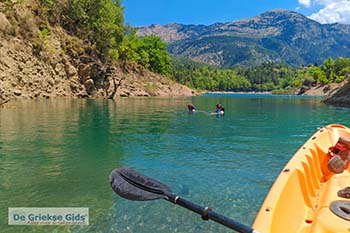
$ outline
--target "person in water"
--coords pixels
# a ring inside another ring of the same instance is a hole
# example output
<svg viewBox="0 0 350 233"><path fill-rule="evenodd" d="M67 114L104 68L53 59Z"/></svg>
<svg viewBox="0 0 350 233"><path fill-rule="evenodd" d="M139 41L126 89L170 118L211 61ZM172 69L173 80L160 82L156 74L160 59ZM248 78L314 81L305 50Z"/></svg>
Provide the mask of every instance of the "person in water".
<svg viewBox="0 0 350 233"><path fill-rule="evenodd" d="M223 106L219 103L217 104L216 105L216 109L215 113L218 114L224 115L225 110Z"/></svg>
<svg viewBox="0 0 350 233"><path fill-rule="evenodd" d="M188 111L191 112L195 112L196 111L196 107L191 103L187 105Z"/></svg>

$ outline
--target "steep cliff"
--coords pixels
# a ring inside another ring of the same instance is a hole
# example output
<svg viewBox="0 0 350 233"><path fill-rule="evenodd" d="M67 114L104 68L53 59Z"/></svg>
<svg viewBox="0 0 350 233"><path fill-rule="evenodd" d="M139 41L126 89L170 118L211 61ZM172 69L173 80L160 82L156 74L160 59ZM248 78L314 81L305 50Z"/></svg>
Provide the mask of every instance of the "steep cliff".
<svg viewBox="0 0 350 233"><path fill-rule="evenodd" d="M323 102L327 104L344 107L350 107L350 85L348 81L346 81L344 85L329 95Z"/></svg>
<svg viewBox="0 0 350 233"><path fill-rule="evenodd" d="M143 96L166 95L194 95L195 91L170 81L167 77L155 74L135 64L130 64L123 62L108 62L95 51L93 45L88 41L84 41L73 35L68 34L60 25L45 24L43 28L34 1L26 0L16 5L0 2L0 100L4 100L16 98L36 98L69 97L112 98L119 96Z"/></svg>

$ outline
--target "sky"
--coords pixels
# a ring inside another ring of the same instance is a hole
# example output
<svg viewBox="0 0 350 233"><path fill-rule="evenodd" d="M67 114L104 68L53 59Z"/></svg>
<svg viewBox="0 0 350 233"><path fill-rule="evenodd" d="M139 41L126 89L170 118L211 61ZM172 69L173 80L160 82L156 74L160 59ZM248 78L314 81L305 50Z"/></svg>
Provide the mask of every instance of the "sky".
<svg viewBox="0 0 350 233"><path fill-rule="evenodd" d="M169 23L198 24L210 25L219 22L229 22L256 16L266 11L274 9L284 9L294 11L302 14L321 23L339 23L350 24L350 0L122 0L122 4L124 8L125 23L134 26L147 26L153 24L159 24L164 25Z"/></svg>

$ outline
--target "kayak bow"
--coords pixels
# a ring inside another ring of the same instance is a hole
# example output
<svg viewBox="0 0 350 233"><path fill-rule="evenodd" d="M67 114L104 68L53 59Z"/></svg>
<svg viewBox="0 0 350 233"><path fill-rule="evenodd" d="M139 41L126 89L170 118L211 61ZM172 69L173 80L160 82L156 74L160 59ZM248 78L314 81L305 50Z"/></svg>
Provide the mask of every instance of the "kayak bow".
<svg viewBox="0 0 350 233"><path fill-rule="evenodd" d="M275 181L264 201L258 214L253 224L253 228L265 233L271 232L272 233L278 232L291 233L303 232L332 233L349 232L350 228L350 210L349 199L343 198L347 195L339 196L338 193L346 192L346 187L350 185L350 177L348 159L349 149L347 144L350 137L350 131L347 127L337 124L333 124L321 128L299 149L283 169Z"/></svg>

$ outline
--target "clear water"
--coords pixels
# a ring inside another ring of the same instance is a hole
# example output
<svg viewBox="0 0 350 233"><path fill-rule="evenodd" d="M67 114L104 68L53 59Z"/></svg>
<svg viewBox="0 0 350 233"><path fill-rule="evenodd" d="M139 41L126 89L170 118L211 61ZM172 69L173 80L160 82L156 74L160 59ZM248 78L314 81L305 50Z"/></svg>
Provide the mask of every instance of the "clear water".
<svg viewBox="0 0 350 233"><path fill-rule="evenodd" d="M109 185L108 176L115 167L128 166L165 183L177 194L198 204L212 207L215 211L248 225L252 224L262 202L274 180L284 165L302 144L321 126L332 123L348 124L350 109L327 106L320 103L320 98L310 97L226 94L195 97L171 98L148 98L120 99L116 101L98 100L51 100L12 102L0 110L0 232L203 232L230 232L230 230L211 221L203 222L199 216L187 210L163 200L144 202L134 202L123 199L114 194ZM7 207L88 207L90 211L90 225L81 227L71 226L7 226ZM208 111L214 111L217 102L224 104L226 112L225 116L208 115ZM195 104L199 111L193 114L186 112L186 105L191 102Z"/></svg>

